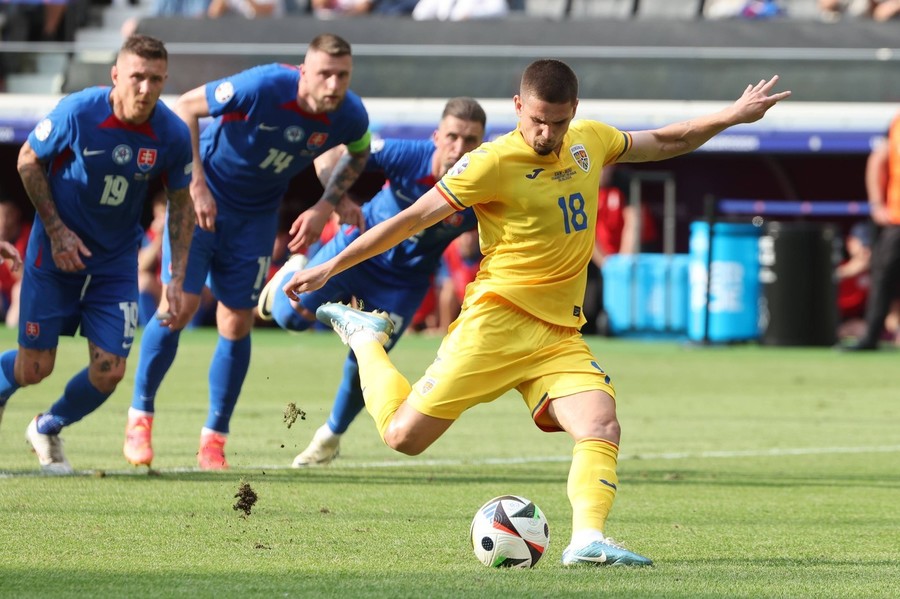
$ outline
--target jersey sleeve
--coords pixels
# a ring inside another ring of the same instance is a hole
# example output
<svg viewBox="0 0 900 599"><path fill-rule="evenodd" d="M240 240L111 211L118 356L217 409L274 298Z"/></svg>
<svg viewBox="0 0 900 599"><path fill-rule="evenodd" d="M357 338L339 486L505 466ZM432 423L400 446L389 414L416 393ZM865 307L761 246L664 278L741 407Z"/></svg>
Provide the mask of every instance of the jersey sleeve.
<svg viewBox="0 0 900 599"><path fill-rule="evenodd" d="M592 129L599 139L602 146L605 150L605 158L603 162L604 166L615 162L631 147L632 139L629 133L621 131L616 128L604 123L593 121L591 123Z"/></svg>
<svg viewBox="0 0 900 599"><path fill-rule="evenodd" d="M437 184L438 190L451 205L458 210L480 203L491 201L496 197L497 182L499 177L499 161L496 153L488 150L483 146L463 156L445 175Z"/></svg>
<svg viewBox="0 0 900 599"><path fill-rule="evenodd" d="M75 134L75 125L73 111L75 100L70 96L62 99L48 115L38 123L28 136L28 142L40 161L47 162L71 147Z"/></svg>
<svg viewBox="0 0 900 599"><path fill-rule="evenodd" d="M359 152L367 147L371 146L371 134L367 129L362 137L354 141L347 144L347 147L350 152Z"/></svg>
<svg viewBox="0 0 900 599"><path fill-rule="evenodd" d="M260 67L255 67L219 80L208 82L205 87L206 96L211 117L215 117L231 113L240 113L247 114L256 102L260 94L260 89L265 81Z"/></svg>
<svg viewBox="0 0 900 599"><path fill-rule="evenodd" d="M172 138L169 152L171 156L166 174L165 182L167 189L176 190L188 187L191 180L193 160L190 133L188 128L178 117L174 117L173 127L170 134Z"/></svg>
<svg viewBox="0 0 900 599"><path fill-rule="evenodd" d="M369 130L369 119L368 114L360 98L352 92L348 91L347 96L345 100L351 108L348 115L352 122L347 129L347 140L346 144L349 151L354 152L358 152L370 146L371 140L371 134Z"/></svg>
<svg viewBox="0 0 900 599"><path fill-rule="evenodd" d="M389 180L393 172L393 166L399 164L405 163L404 157L408 154L409 140L393 139L378 139L372 141L370 148L371 152L367 163L366 170L371 171L384 171Z"/></svg>

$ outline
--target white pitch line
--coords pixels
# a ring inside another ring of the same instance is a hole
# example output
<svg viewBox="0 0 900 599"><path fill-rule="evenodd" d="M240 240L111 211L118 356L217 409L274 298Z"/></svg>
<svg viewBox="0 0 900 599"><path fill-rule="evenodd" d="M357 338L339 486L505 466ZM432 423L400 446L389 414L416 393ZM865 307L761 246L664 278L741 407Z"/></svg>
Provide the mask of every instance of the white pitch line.
<svg viewBox="0 0 900 599"><path fill-rule="evenodd" d="M629 454L620 455L619 460L643 460L721 459L753 457L778 457L789 456L843 454L890 453L900 452L900 445L888 445L884 446L785 448L751 450L647 453ZM549 463L570 462L571 456L531 456L512 458L491 458L467 460L453 459L426 459L388 460L369 462L339 461L327 467L333 469L357 469L443 467L452 466L507 465L519 465L535 463ZM148 476L148 469L135 467L127 470L86 470L76 471L74 475L89 476ZM40 470L23 472L0 471L0 479L23 478L44 476ZM276 471L292 468L287 465L262 465L234 469L237 473L249 470ZM202 471L197 468L177 467L176 468L154 469L154 473L163 474L195 473Z"/></svg>

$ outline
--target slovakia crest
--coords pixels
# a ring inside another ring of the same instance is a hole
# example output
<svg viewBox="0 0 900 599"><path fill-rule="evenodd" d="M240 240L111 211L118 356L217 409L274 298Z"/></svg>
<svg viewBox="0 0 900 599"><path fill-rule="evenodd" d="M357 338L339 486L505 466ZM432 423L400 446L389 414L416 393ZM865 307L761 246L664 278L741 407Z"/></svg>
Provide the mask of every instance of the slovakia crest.
<svg viewBox="0 0 900 599"><path fill-rule="evenodd" d="M585 147L581 144L577 144L569 148L575 161L583 171L588 172L590 168L590 159Z"/></svg>
<svg viewBox="0 0 900 599"><path fill-rule="evenodd" d="M309 136L307 143L307 147L311 149L318 148L322 147L328 139L328 133L320 132L316 132Z"/></svg>
<svg viewBox="0 0 900 599"><path fill-rule="evenodd" d="M32 322L28 321L30 322L26 322L25 329L26 336L30 339L35 339L39 337L40 333L40 323Z"/></svg>
<svg viewBox="0 0 900 599"><path fill-rule="evenodd" d="M145 172L151 169L155 165L157 158L157 149L140 148L138 151L137 162L139 169Z"/></svg>

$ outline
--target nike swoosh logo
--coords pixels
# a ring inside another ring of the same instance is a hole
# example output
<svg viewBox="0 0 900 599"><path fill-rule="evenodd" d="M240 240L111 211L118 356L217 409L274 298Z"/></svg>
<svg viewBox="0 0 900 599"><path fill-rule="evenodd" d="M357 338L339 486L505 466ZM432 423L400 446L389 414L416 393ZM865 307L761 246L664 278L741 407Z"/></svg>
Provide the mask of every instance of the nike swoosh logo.
<svg viewBox="0 0 900 599"><path fill-rule="evenodd" d="M603 563L607 563L607 556L604 550L600 552L602 553L598 556L578 556L579 560L592 562Z"/></svg>
<svg viewBox="0 0 900 599"><path fill-rule="evenodd" d="M106 150L89 150L85 147L83 150L83 156L87 157L102 154L106 152Z"/></svg>
<svg viewBox="0 0 900 599"><path fill-rule="evenodd" d="M258 300L260 294L258 293L254 293L252 294L251 295L251 300L254 301Z"/></svg>
<svg viewBox="0 0 900 599"><path fill-rule="evenodd" d="M122 344L122 348L127 350L131 348L133 344L133 340L132 342L123 342Z"/></svg>
<svg viewBox="0 0 900 599"><path fill-rule="evenodd" d="M271 126L264 124L266 123L262 123L257 127L261 130L266 131L273 131L279 129L279 127L277 126Z"/></svg>

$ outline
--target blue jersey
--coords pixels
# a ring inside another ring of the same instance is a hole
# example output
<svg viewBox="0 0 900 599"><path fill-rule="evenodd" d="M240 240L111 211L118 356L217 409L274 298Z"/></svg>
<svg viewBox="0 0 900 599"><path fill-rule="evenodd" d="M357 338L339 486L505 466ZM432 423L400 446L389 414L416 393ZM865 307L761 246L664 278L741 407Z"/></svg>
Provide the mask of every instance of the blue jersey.
<svg viewBox="0 0 900 599"><path fill-rule="evenodd" d="M389 183L362 207L368 228L386 220L410 205L437 183L432 174L432 160L435 150L432 140L419 141L395 139L374 141L367 169L383 170ZM476 228L478 221L470 208L451 215L446 219L405 240L396 246L364 262L363 266L380 269L386 280L404 286L426 284L439 266L442 254L451 241L463 232Z"/></svg>
<svg viewBox="0 0 900 599"><path fill-rule="evenodd" d="M253 68L223 79L206 84L206 94L211 116L217 118L204 130L201 140L201 151L208 187L219 205L242 212L276 211L292 178L310 165L316 156L337 145L348 144L364 139L368 131L368 116L360 98L350 90L336 111L320 114L307 114L296 104L300 72L297 67L280 64L270 64Z"/></svg>
<svg viewBox="0 0 900 599"><path fill-rule="evenodd" d="M137 250L144 234L140 222L150 180L160 175L169 189L181 189L189 186L192 163L190 133L184 122L160 101L146 123L135 125L120 121L113 113L109 87L94 87L64 97L45 119L40 121L28 137L28 142L40 160L48 165L48 177L52 196L62 222L78 236L92 253L92 257L81 257L89 274L129 272L136 270ZM27 262L49 271L58 271L52 259L50 239L37 216L28 245Z"/></svg>

